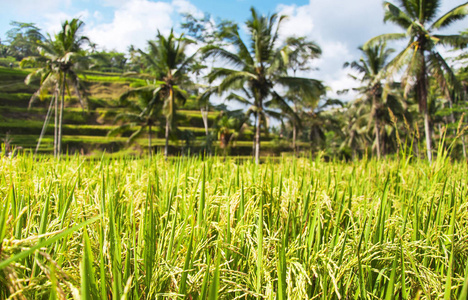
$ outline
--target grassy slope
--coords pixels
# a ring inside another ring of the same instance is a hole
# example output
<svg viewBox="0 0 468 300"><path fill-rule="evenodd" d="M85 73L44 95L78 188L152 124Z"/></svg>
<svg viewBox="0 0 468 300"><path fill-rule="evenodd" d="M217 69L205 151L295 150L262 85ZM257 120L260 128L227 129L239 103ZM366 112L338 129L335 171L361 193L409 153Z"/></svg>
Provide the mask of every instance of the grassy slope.
<svg viewBox="0 0 468 300"><path fill-rule="evenodd" d="M66 109L64 117L63 136L64 148L71 152L77 151L86 153L106 150L108 152L118 151L129 146L126 139L137 127L129 129L116 137L106 137L109 131L117 126L114 121L116 115L126 109L119 106L117 99L125 91L129 89L129 84L141 80L123 77L119 74L109 73L87 72L79 77L86 87L88 95L88 108L86 112L80 107L77 99L67 99ZM37 81L28 86L24 84L24 79L29 72L24 70L0 68L0 137L5 141L9 141L12 145L21 146L26 149L35 149L51 97L46 95L42 100L38 100L28 109L31 96L38 88ZM179 110L178 122L179 138L171 139L171 149L174 153L190 147L192 152L202 148L205 141L205 132L200 111L191 109L197 106L190 102ZM246 155L250 153L252 145L252 130L247 130L245 135L238 140L233 146L232 153ZM53 147L53 119L51 119L39 151L49 152ZM153 128L153 146L160 147L164 145L163 139L164 135L163 119L160 127ZM270 141L270 137L265 137L261 148L266 153L287 149L287 144L280 147ZM144 135L130 147L140 154L147 146L147 137ZM208 114L210 128L215 122L218 112L214 111Z"/></svg>

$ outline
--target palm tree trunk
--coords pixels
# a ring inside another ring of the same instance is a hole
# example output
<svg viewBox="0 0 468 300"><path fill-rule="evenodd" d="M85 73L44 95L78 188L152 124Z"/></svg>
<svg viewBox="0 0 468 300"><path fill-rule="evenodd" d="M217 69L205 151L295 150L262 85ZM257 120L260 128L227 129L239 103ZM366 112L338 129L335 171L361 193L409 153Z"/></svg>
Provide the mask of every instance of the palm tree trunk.
<svg viewBox="0 0 468 300"><path fill-rule="evenodd" d="M297 129L296 122L297 121L293 120L293 141L292 145L294 154L296 154L296 139Z"/></svg>
<svg viewBox="0 0 468 300"><path fill-rule="evenodd" d="M54 94L49 106L43 126L38 141L34 154L34 156L36 156L38 151L43 137L47 129L47 125L48 126L51 114L51 112L56 96L57 96L55 91Z"/></svg>
<svg viewBox="0 0 468 300"><path fill-rule="evenodd" d="M166 123L165 140L165 146L164 155L166 160L167 160L168 154L168 148L169 132L169 128L170 124L169 122L169 118L166 118Z"/></svg>
<svg viewBox="0 0 468 300"><path fill-rule="evenodd" d="M152 154L152 137L151 124L149 124L148 127L148 147L149 155L151 158Z"/></svg>
<svg viewBox="0 0 468 300"><path fill-rule="evenodd" d="M419 109L423 111L424 115L425 136L426 140L427 157L430 164L432 161L432 153L431 136L431 132L429 120L429 113L427 100L428 90L428 83L424 53L425 52L423 48L420 48L422 60L422 67L419 75L417 80L417 84L419 95Z"/></svg>
<svg viewBox="0 0 468 300"><path fill-rule="evenodd" d="M260 146L260 132L261 124L260 119L257 125L255 137L255 162L258 166L259 162Z"/></svg>
<svg viewBox="0 0 468 300"><path fill-rule="evenodd" d="M211 146L209 143L209 137L208 118L208 106L204 109L200 109L205 130L206 138L206 149L210 156L211 156Z"/></svg>
<svg viewBox="0 0 468 300"><path fill-rule="evenodd" d="M62 131L63 117L64 107L65 87L66 77L66 73L64 73L64 77L63 77L61 97L60 110L59 120L58 139L57 156L59 159L62 151Z"/></svg>
<svg viewBox="0 0 468 300"><path fill-rule="evenodd" d="M381 154L381 150L380 145L381 145L380 140L380 135L378 118L377 113L377 102L376 95L373 95L373 114L375 126L376 145L377 157L380 161Z"/></svg>
<svg viewBox="0 0 468 300"><path fill-rule="evenodd" d="M253 147L252 156L255 160L256 146L256 134L254 134L253 143ZM254 126L256 132L257 126L257 122L258 116L256 111L255 114L255 121Z"/></svg>

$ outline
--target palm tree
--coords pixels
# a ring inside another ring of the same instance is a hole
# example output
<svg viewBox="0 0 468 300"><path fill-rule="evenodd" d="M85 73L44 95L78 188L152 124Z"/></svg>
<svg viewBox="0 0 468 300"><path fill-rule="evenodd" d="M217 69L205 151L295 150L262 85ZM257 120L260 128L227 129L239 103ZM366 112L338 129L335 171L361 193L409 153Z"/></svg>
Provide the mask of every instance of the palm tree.
<svg viewBox="0 0 468 300"><path fill-rule="evenodd" d="M187 71L191 62L193 61L194 55L187 58L186 51L186 46L193 42L181 36L176 38L172 30L167 37L158 32L156 41L149 41L148 44L149 49L148 53L138 50L147 64L148 69L156 80L143 89L152 90L155 102L159 98L163 103L163 113L166 119L165 140L165 147L164 154L167 160L169 135L176 115L177 104L183 104L188 97L187 92L184 88L189 86L190 82Z"/></svg>
<svg viewBox="0 0 468 300"><path fill-rule="evenodd" d="M463 19L468 13L468 2L461 4L440 17L436 18L442 0L399 0L400 7L388 2L384 2L385 12L384 21L390 21L403 29L405 33L393 33L380 35L369 40L366 44L371 44L382 41L408 39L408 44L389 64L389 71L394 74L406 66L402 81L406 96L411 89L415 90L420 112L424 115L427 156L430 163L432 160L431 133L427 103L429 76L433 77L444 91L448 93L450 88L456 87L456 79L450 67L438 51L437 45L456 47L465 47L468 43L468 38L461 35L446 35L436 34L437 30L444 29L456 21Z"/></svg>
<svg viewBox="0 0 468 300"><path fill-rule="evenodd" d="M369 110L369 105L359 105L362 101L362 99L357 99L351 103L348 103L345 112L344 117L346 118L346 122L342 122L343 129L342 130L345 134L344 138L340 147L340 150L345 153L349 151L352 153L348 153L354 161L358 153L362 153L366 148L367 150L370 139L368 135L367 125L369 124L368 120Z"/></svg>
<svg viewBox="0 0 468 300"><path fill-rule="evenodd" d="M283 113L288 116L294 117L296 119L298 118L294 111L287 105L283 105L283 111L279 112L269 107L275 106L275 108L278 108L273 101L268 101L263 109L260 109L256 102L248 99L255 99L254 95L250 91L246 89L242 89L242 95L235 93L230 93L226 98L226 100L231 101L236 101L244 105L248 106L243 119L242 124L247 124L248 119L249 121L253 116L254 120L254 125L255 133L253 137L253 150L252 154L254 159L258 162L259 150L259 139L256 138L260 136L261 129L268 135L268 130L270 122L270 116L282 121L281 118Z"/></svg>
<svg viewBox="0 0 468 300"><path fill-rule="evenodd" d="M319 58L322 52L321 48L315 42L306 40L306 37L290 37L286 40L288 55L288 66L292 71L294 76L296 76L297 71L307 71L311 69L310 60L315 58ZM301 104L304 104L312 109L316 108L319 98L310 99L302 98L299 92L291 89L288 93L287 97L293 104L293 108L294 114L289 117L292 123L293 129L293 142L292 146L295 153L296 151L297 128L301 125L296 116Z"/></svg>
<svg viewBox="0 0 468 300"><path fill-rule="evenodd" d="M218 116L216 121L214 125L214 128L218 135L219 145L222 150L223 148L223 156L226 157L227 151L230 146L235 139L242 133L246 126L247 119L242 117L239 115L240 111L231 111L233 112L226 111L222 111Z"/></svg>
<svg viewBox="0 0 468 300"><path fill-rule="evenodd" d="M322 149L327 145L327 133L333 132L334 137L341 138L343 135L341 128L342 126L340 118L339 118L342 113L341 111L344 106L343 102L337 99L326 99L320 102L314 109L307 111L303 111L304 118L303 125L305 129L303 133L303 138L308 139L315 150ZM331 148L326 150L331 152Z"/></svg>
<svg viewBox="0 0 468 300"><path fill-rule="evenodd" d="M386 48L386 43L379 43L379 44L366 47L366 48L361 47L359 48L363 54L360 60L349 63L345 63L343 67L349 67L358 71L363 76L359 78L352 76L355 79L360 81L363 85L358 90L363 97L368 98L371 103L371 117L369 123L372 119L374 123L375 141L377 156L379 160L382 154L380 133L381 129L379 125L379 113L382 109L382 102L383 86L382 81L386 64L389 57L394 51L393 49Z"/></svg>
<svg viewBox="0 0 468 300"><path fill-rule="evenodd" d="M248 102L253 105L255 117L255 135L254 150L255 161L258 165L260 150L260 128L265 125L267 112L266 108L275 106L289 112L293 113L286 100L276 89L282 86L285 90L296 89L305 97L318 98L323 92L324 88L321 82L317 80L306 78L292 77L287 74L287 58L286 43L280 47L278 31L285 16L280 17L276 14L269 16L260 16L255 9L251 8L251 17L246 23L248 34L248 43L244 42L237 27L228 27L223 34L236 49L236 52L229 52L226 48L215 45L206 46L203 50L204 55L222 58L226 63L227 67L214 68L208 77L210 82L220 78L219 92L236 91L243 94L232 94L231 99L241 99L247 97Z"/></svg>
<svg viewBox="0 0 468 300"><path fill-rule="evenodd" d="M29 57L22 60L21 65L33 64L37 64L41 67L27 76L25 81L28 85L32 79L40 75L41 81L40 89L31 97L30 105L38 97L48 91L53 91L53 100L55 103L55 115L54 156L59 157L62 150L62 129L65 95L65 91L69 92L71 87L75 90L82 106L84 106L80 91L82 88L77 74L75 70L80 68L86 60L85 52L82 49L82 45L90 40L85 36L79 35L84 23L78 19L63 22L61 31L53 38L49 35L48 39L44 43L40 43L39 47L41 51L39 57ZM45 123L48 122L47 117Z"/></svg>
<svg viewBox="0 0 468 300"><path fill-rule="evenodd" d="M114 121L124 121L124 123L108 132L108 135L114 135L123 133L128 130L136 128L136 130L132 133L128 139L128 143L132 143L135 139L143 134L145 129L148 128L148 152L151 157L152 153L152 127L155 126L161 113L163 102L160 98L160 94L153 92L158 88L155 88L156 82L151 83L147 80L146 85L139 84L121 95L119 100L121 105L125 106L127 110L117 115ZM128 98L136 98L136 101L132 101Z"/></svg>

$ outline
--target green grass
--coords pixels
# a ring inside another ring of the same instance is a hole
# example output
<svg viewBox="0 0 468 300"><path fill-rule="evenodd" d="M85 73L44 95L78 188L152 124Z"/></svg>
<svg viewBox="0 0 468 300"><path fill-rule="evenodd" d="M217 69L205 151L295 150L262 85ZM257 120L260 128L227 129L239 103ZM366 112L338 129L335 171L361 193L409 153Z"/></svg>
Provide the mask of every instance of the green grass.
<svg viewBox="0 0 468 300"><path fill-rule="evenodd" d="M102 74L96 74L98 75L90 74L81 74L80 73L79 78L90 82L115 82L124 83L141 82L145 82L144 80L136 78L127 77L123 77L119 74L120 75L116 75L108 74L110 75Z"/></svg>
<svg viewBox="0 0 468 300"><path fill-rule="evenodd" d="M24 79L30 72L30 71L25 69L21 69L15 68L11 69L8 67L0 67L0 77L14 76L15 78L19 78L21 77Z"/></svg>
<svg viewBox="0 0 468 300"><path fill-rule="evenodd" d="M0 167L0 235L0 299L14 295L28 299L72 298L79 294L84 299L336 299L465 299L467 293L468 229L467 174L466 163L450 162L441 154L433 164L405 158L394 160L324 163L319 159L295 158L267 159L259 167L248 159L239 164L235 159L190 157L171 158L167 161L159 155L141 159L129 156L93 158L63 155L61 162L45 156L20 155L14 159L3 158Z"/></svg>

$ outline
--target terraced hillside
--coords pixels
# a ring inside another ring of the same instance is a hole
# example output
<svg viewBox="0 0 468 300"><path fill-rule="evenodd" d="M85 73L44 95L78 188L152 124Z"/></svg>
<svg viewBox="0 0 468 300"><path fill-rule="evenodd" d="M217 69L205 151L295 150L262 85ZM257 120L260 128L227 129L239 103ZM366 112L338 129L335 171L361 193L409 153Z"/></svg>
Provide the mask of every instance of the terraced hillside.
<svg viewBox="0 0 468 300"><path fill-rule="evenodd" d="M128 144L128 137L140 127L134 126L123 131L117 136L108 136L109 131L119 126L115 121L115 117L126 109L119 105L118 99L121 94L130 88L131 82L139 79L122 77L118 74L104 73L87 73L80 78L86 87L88 98L87 104L84 109L76 98L67 98L65 109L63 127L63 148L70 153L76 152L94 155L99 155L103 152L119 154L140 154L147 150L148 143L147 134L141 135L132 144ZM16 147L20 146L27 151L35 151L51 99L48 95L37 101L28 109L31 96L38 89L38 82L27 85L23 82L29 71L23 70L0 68L0 137L3 143ZM197 104L188 100L184 107L180 109L177 118L177 128L174 132L170 142L170 154L204 151L206 143L205 130L201 113L197 108ZM252 148L252 130L247 129L236 141L229 150L232 155L249 155ZM39 152L46 153L51 153L53 149L54 122L52 117L40 142ZM287 143L274 142L271 137L262 138L262 155L277 154L288 149ZM160 125L153 128L152 146L157 150L164 146L164 123L162 119ZM215 110L208 113L208 124L215 137L214 126L220 112ZM219 142L213 141L213 150L220 152Z"/></svg>

